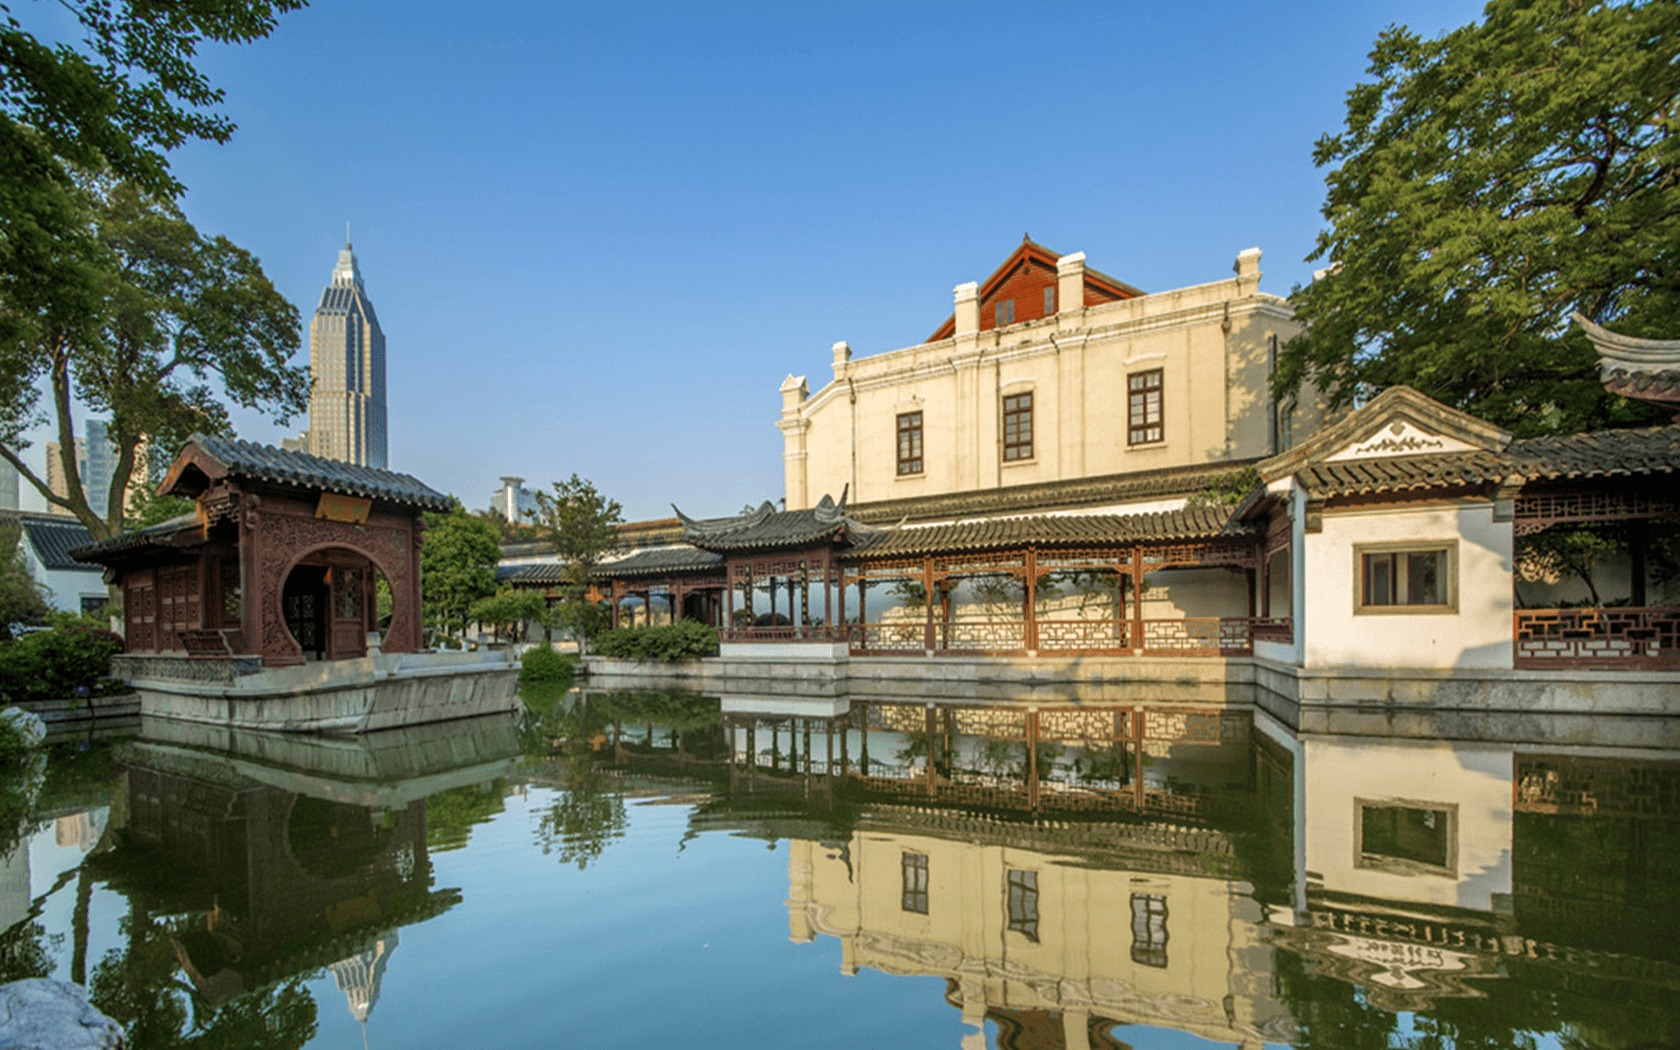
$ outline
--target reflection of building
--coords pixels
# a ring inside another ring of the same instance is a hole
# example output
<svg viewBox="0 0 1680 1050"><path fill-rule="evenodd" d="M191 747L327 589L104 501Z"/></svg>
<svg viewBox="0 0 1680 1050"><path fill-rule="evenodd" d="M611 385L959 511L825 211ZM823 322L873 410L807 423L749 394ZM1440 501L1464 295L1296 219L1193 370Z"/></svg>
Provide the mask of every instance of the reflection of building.
<svg viewBox="0 0 1680 1050"><path fill-rule="evenodd" d="M79 810L74 813L58 817L54 822L55 844L60 847L75 846L84 852L92 849L105 829L108 817L108 808L101 807Z"/></svg>
<svg viewBox="0 0 1680 1050"><path fill-rule="evenodd" d="M328 967L340 992L344 994L349 1012L361 1024L365 1026L378 997L386 965L399 940L398 932L394 930L376 940L371 947L332 964Z"/></svg>
<svg viewBox="0 0 1680 1050"><path fill-rule="evenodd" d="M324 290L310 326L310 367L312 383L308 447L299 449L327 458L381 469L388 465L385 337L364 286L355 254L348 240L340 253L329 284Z"/></svg>

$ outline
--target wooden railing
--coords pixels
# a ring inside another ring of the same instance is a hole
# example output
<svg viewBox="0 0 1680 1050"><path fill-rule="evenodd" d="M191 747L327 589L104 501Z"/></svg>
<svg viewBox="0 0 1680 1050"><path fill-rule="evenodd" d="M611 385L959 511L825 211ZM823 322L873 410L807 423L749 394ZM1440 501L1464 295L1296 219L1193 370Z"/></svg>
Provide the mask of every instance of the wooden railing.
<svg viewBox="0 0 1680 1050"><path fill-rule="evenodd" d="M1575 668L1582 669L1680 669L1680 608L1615 608L1537 609L1517 610L1514 614L1514 665L1520 669Z"/></svg>
<svg viewBox="0 0 1680 1050"><path fill-rule="evenodd" d="M1255 638L1288 641L1293 638L1290 620L1274 618L1212 617L1198 618L1131 620L1092 619L1042 620L960 620L928 626L925 622L906 620L889 623L852 624L845 628L853 655L904 655L929 653L936 655L973 655L1027 653L1035 638L1037 655L1110 655L1233 656L1250 655Z"/></svg>
<svg viewBox="0 0 1680 1050"><path fill-rule="evenodd" d="M821 625L768 625L764 626L736 626L720 629L720 641L732 643L749 642L797 642L804 641L832 643L845 640L846 634L845 629Z"/></svg>

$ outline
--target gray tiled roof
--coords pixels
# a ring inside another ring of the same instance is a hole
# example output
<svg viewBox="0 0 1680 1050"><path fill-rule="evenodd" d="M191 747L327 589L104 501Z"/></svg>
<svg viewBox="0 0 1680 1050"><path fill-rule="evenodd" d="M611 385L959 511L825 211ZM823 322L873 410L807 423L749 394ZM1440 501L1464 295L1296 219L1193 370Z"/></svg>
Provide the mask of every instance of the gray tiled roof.
<svg viewBox="0 0 1680 1050"><path fill-rule="evenodd" d="M229 476L320 489L336 493L416 506L426 510L447 511L451 505L450 499L410 475L387 470L353 464L237 439L196 434L189 441L228 470Z"/></svg>
<svg viewBox="0 0 1680 1050"><path fill-rule="evenodd" d="M1252 535L1246 527L1232 523L1230 509L1197 508L1128 515L1040 515L877 531L845 553L844 557L863 555L874 558L973 551L1025 546L1077 546L1206 539Z"/></svg>
<svg viewBox="0 0 1680 1050"><path fill-rule="evenodd" d="M844 496L838 505L826 494L815 508L792 511L778 511L768 500L755 510L730 518L695 520L676 512L684 527L684 537L687 542L702 549L721 553L809 546L858 534L862 529L846 517Z"/></svg>
<svg viewBox="0 0 1680 1050"><path fill-rule="evenodd" d="M640 550L624 558L596 565L590 576L596 579L629 578L654 575L721 572L724 560L721 554L685 545Z"/></svg>
<svg viewBox="0 0 1680 1050"><path fill-rule="evenodd" d="M171 538L184 529L199 528L201 524L195 511L144 528L128 530L111 537L71 549L68 554L82 562L96 562L100 560L98 556L150 546L169 546Z"/></svg>
<svg viewBox="0 0 1680 1050"><path fill-rule="evenodd" d="M85 526L75 519L57 515L17 514L16 518L26 541L46 570L99 571L97 567L81 563L72 557L71 552L86 546L92 542L91 534Z"/></svg>
<svg viewBox="0 0 1680 1050"><path fill-rule="evenodd" d="M563 567L556 563L530 563L515 565L498 565L496 572L497 583L507 582L515 585L536 586L556 585L564 582Z"/></svg>
<svg viewBox="0 0 1680 1050"><path fill-rule="evenodd" d="M1325 462L1302 467L1298 476L1314 496L1342 496L1446 488L1471 488L1511 481L1523 483L1680 474L1680 425L1513 440L1504 451L1474 451Z"/></svg>

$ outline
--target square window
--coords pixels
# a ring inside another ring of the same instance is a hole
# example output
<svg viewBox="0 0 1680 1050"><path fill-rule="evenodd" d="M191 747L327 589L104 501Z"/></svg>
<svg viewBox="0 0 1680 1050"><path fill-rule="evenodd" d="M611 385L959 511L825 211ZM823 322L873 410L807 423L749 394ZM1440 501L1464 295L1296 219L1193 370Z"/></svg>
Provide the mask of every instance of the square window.
<svg viewBox="0 0 1680 1050"><path fill-rule="evenodd" d="M1132 894L1130 899L1132 918L1132 939L1131 956L1134 962L1157 968L1167 967L1168 919L1167 903L1164 895Z"/></svg>
<svg viewBox="0 0 1680 1050"><path fill-rule="evenodd" d="M919 412L900 413L897 417L897 474L901 476L921 474L923 470L923 413Z"/></svg>
<svg viewBox="0 0 1680 1050"><path fill-rule="evenodd" d="M1008 897L1007 901L1009 930L1020 933L1036 943L1038 939L1038 891L1036 871L1008 870L1006 877Z"/></svg>
<svg viewBox="0 0 1680 1050"><path fill-rule="evenodd" d="M1028 460L1033 457L1033 395L1029 392L1005 397L1003 401L1003 421L1004 461L1009 462Z"/></svg>
<svg viewBox="0 0 1680 1050"><path fill-rule="evenodd" d="M1358 578L1355 611L1360 613L1453 612L1456 606L1456 543L1415 545L1363 545L1355 548Z"/></svg>
<svg viewBox="0 0 1680 1050"><path fill-rule="evenodd" d="M929 910L928 891L928 855L910 852L903 852L901 858L902 891L901 906L903 911L927 915Z"/></svg>
<svg viewBox="0 0 1680 1050"><path fill-rule="evenodd" d="M1135 445L1159 442L1164 439L1163 416L1163 370L1156 369L1128 375L1128 444Z"/></svg>
<svg viewBox="0 0 1680 1050"><path fill-rule="evenodd" d="M1356 803L1356 866L1405 874L1456 875L1456 827L1457 807L1451 804L1359 799Z"/></svg>

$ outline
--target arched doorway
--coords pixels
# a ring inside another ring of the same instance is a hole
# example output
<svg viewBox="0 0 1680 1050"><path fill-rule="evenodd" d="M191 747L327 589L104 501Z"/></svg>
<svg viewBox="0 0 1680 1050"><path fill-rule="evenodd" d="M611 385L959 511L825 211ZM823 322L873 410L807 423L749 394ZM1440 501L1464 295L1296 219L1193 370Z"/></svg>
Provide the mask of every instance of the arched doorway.
<svg viewBox="0 0 1680 1050"><path fill-rule="evenodd" d="M368 633L380 629L379 572L369 558L344 548L330 548L311 553L298 561L288 573L282 587L281 602L283 621L306 661L350 659L367 655Z"/></svg>

